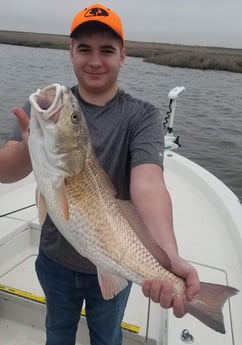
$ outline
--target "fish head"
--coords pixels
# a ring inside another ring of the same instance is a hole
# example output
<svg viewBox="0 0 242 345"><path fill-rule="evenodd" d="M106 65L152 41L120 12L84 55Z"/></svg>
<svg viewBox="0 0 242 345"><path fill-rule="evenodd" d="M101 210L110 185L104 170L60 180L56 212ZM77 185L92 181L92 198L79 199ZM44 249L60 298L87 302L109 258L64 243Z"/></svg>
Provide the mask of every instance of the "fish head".
<svg viewBox="0 0 242 345"><path fill-rule="evenodd" d="M87 127L84 116L77 100L70 89L64 86L57 84L53 84L38 90L29 97L31 107L30 128L29 147L32 164L43 170L44 168L56 175L60 175L64 177L76 175L85 168L85 164L88 154L91 149L91 144Z"/></svg>

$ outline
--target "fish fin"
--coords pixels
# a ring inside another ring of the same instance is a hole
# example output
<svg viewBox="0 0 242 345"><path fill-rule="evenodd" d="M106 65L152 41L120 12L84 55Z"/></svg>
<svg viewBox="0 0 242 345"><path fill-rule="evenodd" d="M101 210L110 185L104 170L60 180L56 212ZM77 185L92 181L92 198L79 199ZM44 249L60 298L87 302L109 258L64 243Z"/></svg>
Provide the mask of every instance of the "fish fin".
<svg viewBox="0 0 242 345"><path fill-rule="evenodd" d="M106 184L113 195L115 196L117 193L116 189L113 184L111 180L104 170L103 171L103 175L106 181Z"/></svg>
<svg viewBox="0 0 242 345"><path fill-rule="evenodd" d="M55 195L56 201L58 205L61 209L63 213L63 215L66 221L69 221L69 215L70 217L69 210L69 205L67 196L66 183L65 179L64 179L57 185L59 186L53 186L54 191Z"/></svg>
<svg viewBox="0 0 242 345"><path fill-rule="evenodd" d="M128 286L128 282L126 279L119 276L104 272L97 270L98 278L99 283L102 295L105 300L111 299L115 296L121 291Z"/></svg>
<svg viewBox="0 0 242 345"><path fill-rule="evenodd" d="M36 202L38 210L38 216L39 222L41 226L43 225L47 215L47 209L44 197L38 190L37 188L36 190Z"/></svg>
<svg viewBox="0 0 242 345"><path fill-rule="evenodd" d="M98 174L95 175L98 176L99 174L99 178L100 178L104 181L105 187L106 188L110 191L113 196L117 195L117 193L116 189L107 173L106 172L100 165L98 162L98 164L99 169ZM96 155L94 151L92 151L91 155L91 159L97 161Z"/></svg>
<svg viewBox="0 0 242 345"><path fill-rule="evenodd" d="M134 231L139 239L146 248L161 265L168 270L172 269L170 260L168 256L164 250L158 245L148 230L143 221L136 207L131 201L116 199L117 202L124 216L129 223L131 227Z"/></svg>
<svg viewBox="0 0 242 345"><path fill-rule="evenodd" d="M185 303L185 308L188 313L192 315L199 320L209 327L218 332L224 334L225 332L224 320L222 310L224 304L228 298L238 293L238 290L232 287L216 284L200 282L200 290L198 294L190 301Z"/></svg>

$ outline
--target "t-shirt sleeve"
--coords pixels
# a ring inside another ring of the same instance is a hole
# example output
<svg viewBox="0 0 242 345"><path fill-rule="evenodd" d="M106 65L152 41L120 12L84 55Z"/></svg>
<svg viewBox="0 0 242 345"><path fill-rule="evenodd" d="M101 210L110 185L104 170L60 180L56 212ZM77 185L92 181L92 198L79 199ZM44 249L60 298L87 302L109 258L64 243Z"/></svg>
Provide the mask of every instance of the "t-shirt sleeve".
<svg viewBox="0 0 242 345"><path fill-rule="evenodd" d="M162 117L158 109L148 103L145 103L141 112L137 114L136 120L133 126L133 131L131 139L130 149L131 157L131 168L141 164L147 163L158 164L163 168L164 139L164 132L162 122Z"/></svg>
<svg viewBox="0 0 242 345"><path fill-rule="evenodd" d="M21 132L18 122L16 118L15 124L13 128L11 133L8 135L7 140L22 141L22 137ZM29 101L28 101L24 104L23 109L27 114L29 118L30 116L30 109L31 107Z"/></svg>

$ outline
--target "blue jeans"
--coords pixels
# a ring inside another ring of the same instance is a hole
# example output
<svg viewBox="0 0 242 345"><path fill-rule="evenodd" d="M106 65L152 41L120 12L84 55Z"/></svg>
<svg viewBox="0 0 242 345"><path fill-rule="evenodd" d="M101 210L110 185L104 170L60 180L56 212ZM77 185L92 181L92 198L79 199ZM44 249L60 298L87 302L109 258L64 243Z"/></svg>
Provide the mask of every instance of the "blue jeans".
<svg viewBox="0 0 242 345"><path fill-rule="evenodd" d="M76 341L76 335L79 319L80 321L80 312L84 298L86 305L86 317L89 330L90 342L91 345L122 345L122 336L121 323L131 287L131 283L113 299L109 300L103 300L96 275L90 275L77 272L68 269L47 258L44 254L40 252L36 261L36 270L38 277L46 298L47 313L46 320L46 336L47 338L46 345L75 345Z"/></svg>

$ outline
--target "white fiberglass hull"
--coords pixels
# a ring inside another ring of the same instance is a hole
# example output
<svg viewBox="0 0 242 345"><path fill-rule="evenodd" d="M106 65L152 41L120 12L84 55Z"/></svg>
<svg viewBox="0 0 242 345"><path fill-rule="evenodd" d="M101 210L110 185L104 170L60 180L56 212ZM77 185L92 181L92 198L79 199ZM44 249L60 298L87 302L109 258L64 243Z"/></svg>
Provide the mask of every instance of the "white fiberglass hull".
<svg viewBox="0 0 242 345"><path fill-rule="evenodd" d="M180 253L183 257L195 264L199 272L201 280L231 285L242 291L242 207L235 195L219 180L202 168L190 161L168 150L165 154L165 174L167 185L173 201L174 224ZM40 229L37 218L37 212L34 203L35 185L32 174L29 177L17 183L8 185L0 185L0 333L5 345L12 345L45 344L44 324L45 310L44 297L34 272L34 263L38 248ZM195 345L240 345L242 337L242 299L240 295L235 296L223 307L226 331L225 335L219 334L205 326L191 316L187 315L181 319L177 319L172 315L172 311L162 310L158 304L150 303L142 294L140 287L134 285L124 319L124 344L129 345L143 343L151 344L174 345L190 343L193 339ZM88 344L88 334L84 316L80 323L78 339L78 344Z"/></svg>

